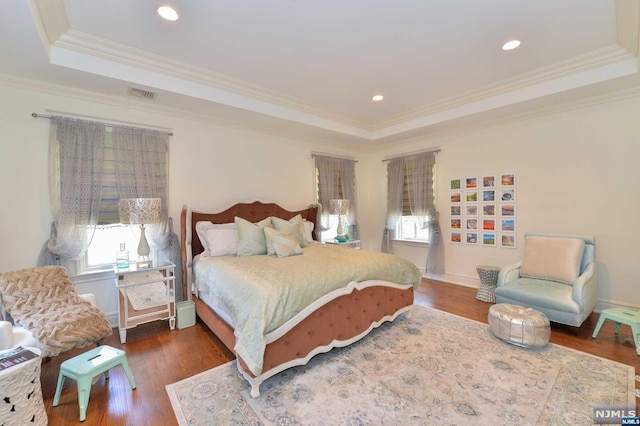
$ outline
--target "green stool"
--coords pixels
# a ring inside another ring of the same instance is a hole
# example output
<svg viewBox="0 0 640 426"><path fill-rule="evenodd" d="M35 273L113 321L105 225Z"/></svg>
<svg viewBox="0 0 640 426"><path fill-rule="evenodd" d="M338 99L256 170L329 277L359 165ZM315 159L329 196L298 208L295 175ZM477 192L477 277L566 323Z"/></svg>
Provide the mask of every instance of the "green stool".
<svg viewBox="0 0 640 426"><path fill-rule="evenodd" d="M627 308L612 308L610 309L606 309L601 312L598 322L594 331L592 337L596 338L605 320L610 320L615 322L615 333L617 334L619 331L621 323L631 326L632 334L636 348L637 355L640 356L640 311Z"/></svg>
<svg viewBox="0 0 640 426"><path fill-rule="evenodd" d="M132 389L136 388L135 382L128 364L125 352L121 350L107 346L99 346L94 349L72 358L65 361L61 364L53 406L58 406L61 392L64 381L66 377L76 380L78 388L78 398L80 414L80 421L84 421L86 417L86 412L93 378L103 373L108 380L109 376L109 369L121 365L125 372L131 385Z"/></svg>

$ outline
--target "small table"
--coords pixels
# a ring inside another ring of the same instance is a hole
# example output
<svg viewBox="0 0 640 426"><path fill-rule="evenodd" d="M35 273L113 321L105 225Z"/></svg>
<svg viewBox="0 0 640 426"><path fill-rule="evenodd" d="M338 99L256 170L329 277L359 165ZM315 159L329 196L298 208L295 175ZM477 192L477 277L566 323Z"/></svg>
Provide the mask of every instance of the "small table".
<svg viewBox="0 0 640 426"><path fill-rule="evenodd" d="M476 296L476 299L485 302L496 303L495 292L497 285L498 274L501 269L500 267L485 265L476 266L476 269L480 278L481 284Z"/></svg>
<svg viewBox="0 0 640 426"><path fill-rule="evenodd" d="M592 335L593 338L596 338L602 326L607 319L615 322L615 333L618 335L621 323L631 326L632 337L635 343L637 355L640 356L640 311L622 307L615 308L605 309L601 311L599 319L595 329Z"/></svg>
<svg viewBox="0 0 640 426"><path fill-rule="evenodd" d="M157 320L169 320L170 329L175 330L175 287L174 264L162 262L150 267L140 268L133 265L123 269L115 267L116 279L116 286L118 290L119 322L119 328L120 340L123 345L126 341L127 330L141 324Z"/></svg>
<svg viewBox="0 0 640 426"><path fill-rule="evenodd" d="M360 249L360 240L350 240L343 242L338 242L334 240L330 240L325 242L327 244L332 244L344 246L357 249Z"/></svg>

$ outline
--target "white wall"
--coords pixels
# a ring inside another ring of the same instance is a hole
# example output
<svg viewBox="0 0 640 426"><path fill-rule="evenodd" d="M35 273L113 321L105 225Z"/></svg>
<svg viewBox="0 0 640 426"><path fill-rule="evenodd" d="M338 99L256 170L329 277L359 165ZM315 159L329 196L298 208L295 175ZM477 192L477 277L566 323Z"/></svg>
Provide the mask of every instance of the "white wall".
<svg viewBox="0 0 640 426"><path fill-rule="evenodd" d="M0 271L7 271L34 266L42 244L48 236L52 218L48 195L47 152L49 121L30 117L31 112L51 110L170 128L175 134L170 141L170 214L174 220L175 231L179 233L179 216L182 205L186 203L196 210L218 211L240 201L274 201L290 209L302 208L313 202L314 166L310 153L316 151L351 156L358 160L356 168L358 186L360 236L363 248L379 251L386 210L386 163L380 161L386 157L439 146L437 196L445 238L449 233L449 180L453 178L511 171L517 173L517 231L519 246L515 250L448 244L445 239L446 260L444 280L475 286L478 282L475 266L482 264L506 265L521 259L523 251L523 234L527 231L592 234L596 237L601 305L640 306L636 266L640 258L639 229L633 221L640 216L640 168L636 163L640 157L637 120L640 115L640 99L636 97L586 108L443 136L435 136L385 147L373 145L372 153L359 152L346 146L342 149L233 128L188 118L179 114L145 112L120 101L90 101L46 91L13 87L0 84L0 186L5 202L0 212ZM102 277L98 280L80 284L82 291L92 291L104 295L99 302L111 316L115 311L115 296L105 290L114 283ZM427 251L424 247L396 246L396 252L423 267Z"/></svg>
<svg viewBox="0 0 640 426"><path fill-rule="evenodd" d="M637 277L640 258L640 228L635 223L640 216L640 141L638 119L640 115L640 98L634 97L596 106L516 121L503 125L471 130L454 135L434 137L379 152L368 157L371 173L368 178L372 185L385 188L387 164L380 161L386 156L434 147L442 148L437 158L437 202L441 216L442 229L446 242L450 232L449 185L450 179L515 171L517 178L517 227L518 245L517 249L495 248L445 243L446 273L444 280L469 285L479 282L474 266L484 264L504 266L522 259L525 232L544 232L594 235L596 242L600 308L615 305L640 307L640 288ZM360 226L368 236L385 221L386 200L382 197L371 197L368 206L362 206L360 211L370 211L371 215Z"/></svg>

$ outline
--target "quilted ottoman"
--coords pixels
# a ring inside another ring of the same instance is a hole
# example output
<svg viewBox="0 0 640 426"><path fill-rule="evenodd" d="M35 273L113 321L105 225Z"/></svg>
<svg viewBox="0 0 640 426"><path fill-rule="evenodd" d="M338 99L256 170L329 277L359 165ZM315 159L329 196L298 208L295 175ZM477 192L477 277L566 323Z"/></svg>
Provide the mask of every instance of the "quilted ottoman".
<svg viewBox="0 0 640 426"><path fill-rule="evenodd" d="M498 338L512 344L529 348L537 348L547 346L550 336L550 327L549 320L545 314L534 309L514 305L505 303L500 303L490 307L488 317L489 327L492 333Z"/></svg>

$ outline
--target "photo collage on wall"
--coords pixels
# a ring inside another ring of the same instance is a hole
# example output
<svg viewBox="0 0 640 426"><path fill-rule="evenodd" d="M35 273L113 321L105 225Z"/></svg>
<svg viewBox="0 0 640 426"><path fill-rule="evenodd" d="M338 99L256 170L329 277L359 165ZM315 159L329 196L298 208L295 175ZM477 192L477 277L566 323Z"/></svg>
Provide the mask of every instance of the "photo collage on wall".
<svg viewBox="0 0 640 426"><path fill-rule="evenodd" d="M488 175L451 179L450 184L450 243L476 245L488 247L516 248L516 174L510 172L497 175Z"/></svg>

